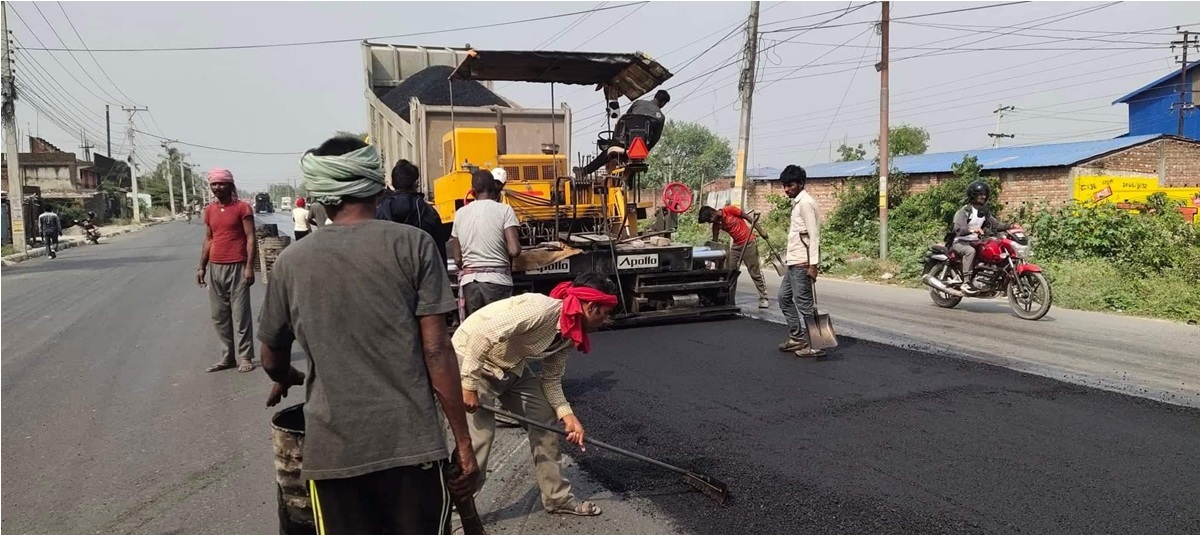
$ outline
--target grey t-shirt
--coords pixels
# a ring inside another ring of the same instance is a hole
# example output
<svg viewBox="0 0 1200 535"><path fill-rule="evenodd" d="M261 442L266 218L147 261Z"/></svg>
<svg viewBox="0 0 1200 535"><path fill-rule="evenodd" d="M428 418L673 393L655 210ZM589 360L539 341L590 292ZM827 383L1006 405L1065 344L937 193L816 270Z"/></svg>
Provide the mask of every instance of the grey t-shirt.
<svg viewBox="0 0 1200 535"><path fill-rule="evenodd" d="M514 210L508 205L489 199L474 201L459 209L456 213L452 228L452 237L458 240L462 253L464 268L511 268L511 259L508 254L504 233L506 228L519 226ZM460 275L460 283L483 282L510 286L514 285L510 273L474 273Z"/></svg>
<svg viewBox="0 0 1200 535"><path fill-rule="evenodd" d="M261 312L258 332L260 341L272 347L283 347L297 339L309 359L306 389L303 477L310 480L347 478L396 467L414 465L448 458L441 422L424 359L418 317L444 314L456 309L446 271L431 237L417 228L388 221L374 220L352 225L329 225L284 249L274 265Z"/></svg>

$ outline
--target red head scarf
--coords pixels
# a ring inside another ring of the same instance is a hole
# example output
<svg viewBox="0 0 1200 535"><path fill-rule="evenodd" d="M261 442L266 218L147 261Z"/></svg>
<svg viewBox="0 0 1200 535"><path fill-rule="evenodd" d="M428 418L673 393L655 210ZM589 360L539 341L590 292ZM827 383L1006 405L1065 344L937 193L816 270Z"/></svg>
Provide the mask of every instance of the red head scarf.
<svg viewBox="0 0 1200 535"><path fill-rule="evenodd" d="M549 295L554 298L562 300L563 304L559 322L560 331L564 337L572 341L582 353L590 353L590 345L588 336L583 324L583 303L595 303L606 306L616 306L618 301L616 296L585 286L575 286L569 281L564 281L555 287Z"/></svg>
<svg viewBox="0 0 1200 535"><path fill-rule="evenodd" d="M301 197L296 199L295 203L297 207L302 208L306 207L305 206L306 202L304 198Z"/></svg>

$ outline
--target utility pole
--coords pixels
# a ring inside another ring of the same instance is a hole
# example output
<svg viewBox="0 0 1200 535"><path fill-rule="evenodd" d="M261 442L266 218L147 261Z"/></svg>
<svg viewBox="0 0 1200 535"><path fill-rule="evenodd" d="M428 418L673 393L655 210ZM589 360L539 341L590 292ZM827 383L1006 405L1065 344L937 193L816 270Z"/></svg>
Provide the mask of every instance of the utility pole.
<svg viewBox="0 0 1200 535"><path fill-rule="evenodd" d="M83 160L90 162L92 161L91 153L91 149L96 148L86 139L86 133L81 132L81 140L82 144L78 147L83 151Z"/></svg>
<svg viewBox="0 0 1200 535"><path fill-rule="evenodd" d="M1178 60L1181 65L1180 73L1179 92L1179 101L1177 104L1178 120L1177 133L1179 137L1184 137L1185 117L1185 111L1195 107L1195 102L1188 103L1187 95L1190 91L1188 87L1187 79L1188 59L1188 51L1189 47L1196 47L1200 50L1200 39L1192 36L1192 32L1186 30L1182 30L1177 26L1177 33L1182 36L1182 40L1172 41L1171 44L1172 51L1177 46L1181 47L1181 58Z"/></svg>
<svg viewBox="0 0 1200 535"><path fill-rule="evenodd" d="M166 152L167 158L166 167L168 191L169 204L172 218L176 218L176 209L173 191L173 179L170 175L172 169L170 163L170 155L169 144L173 142L172 140L163 141L161 145Z"/></svg>
<svg viewBox="0 0 1200 535"><path fill-rule="evenodd" d="M1015 134L1004 134L1002 128L1002 119L1004 116L1005 112L1014 111L1016 106L1006 106L998 104L998 108L992 112L997 115L997 120L996 131L992 133L988 133L988 136L993 138L993 148L998 148L1002 138L1014 138Z"/></svg>
<svg viewBox="0 0 1200 535"><path fill-rule="evenodd" d="M106 104L105 107L106 131L106 136L107 148L106 152L108 158L112 159L111 130L111 123L110 106Z"/></svg>
<svg viewBox="0 0 1200 535"><path fill-rule="evenodd" d="M738 146L733 197L730 201L738 207L746 206L745 191L744 187L750 139L752 101L756 71L756 66L759 14L759 1L753 1L746 27L746 41L744 49L744 65L739 84L741 111Z"/></svg>
<svg viewBox="0 0 1200 535"><path fill-rule="evenodd" d="M8 175L10 180L11 222L14 249L18 252L26 252L27 246L26 230L24 223L24 178L20 173L19 160L18 137L15 120L15 102L17 98L12 62L10 37L7 21L7 4L0 1L0 32L2 32L2 76L0 80L0 94L2 94L2 108L0 114L3 123Z"/></svg>
<svg viewBox="0 0 1200 535"><path fill-rule="evenodd" d="M880 123L879 146L879 187L880 259L888 259L888 175L890 171L889 152L889 36L890 2L885 0L882 4L882 16L880 24L881 44L881 60L876 66L880 76Z"/></svg>
<svg viewBox="0 0 1200 535"><path fill-rule="evenodd" d="M148 108L144 107L132 106L134 107L122 107L123 111L128 112L127 132L127 136L130 142L130 151L128 159L128 163L131 175L131 185L133 201L133 215L134 223L141 223L140 202L137 173L135 160L136 146L134 124L134 113L141 111L148 111Z"/></svg>
<svg viewBox="0 0 1200 535"><path fill-rule="evenodd" d="M179 159L179 179L181 186L181 197L184 209L188 210L189 203L188 194L185 178L183 157L182 153L177 152Z"/></svg>

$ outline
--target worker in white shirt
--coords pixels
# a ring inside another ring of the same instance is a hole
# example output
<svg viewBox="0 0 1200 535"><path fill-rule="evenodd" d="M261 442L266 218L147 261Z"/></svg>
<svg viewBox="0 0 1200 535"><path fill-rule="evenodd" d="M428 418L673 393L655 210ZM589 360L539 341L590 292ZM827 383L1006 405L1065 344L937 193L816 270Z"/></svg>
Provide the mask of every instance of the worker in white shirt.
<svg viewBox="0 0 1200 535"><path fill-rule="evenodd" d="M825 356L825 351L811 349L804 318L814 313L813 285L817 277L820 258L820 248L819 209L817 203L806 190L806 171L798 165L788 165L780 175L785 194L792 200L793 206L791 213L788 233L786 256L787 271L781 284L778 296L781 310L789 328L789 338L779 346L780 352L793 352L796 356L805 358Z"/></svg>

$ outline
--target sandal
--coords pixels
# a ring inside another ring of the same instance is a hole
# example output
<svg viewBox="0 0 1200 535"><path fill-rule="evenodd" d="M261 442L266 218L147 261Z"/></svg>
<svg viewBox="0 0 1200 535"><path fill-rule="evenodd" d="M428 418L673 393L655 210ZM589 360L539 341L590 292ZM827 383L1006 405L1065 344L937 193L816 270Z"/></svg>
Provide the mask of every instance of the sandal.
<svg viewBox="0 0 1200 535"><path fill-rule="evenodd" d="M234 368L237 366L234 364L218 363L213 365L212 365L204 370L209 373L221 371Z"/></svg>
<svg viewBox="0 0 1200 535"><path fill-rule="evenodd" d="M246 363L241 365L237 368L238 373L245 373L252 372L255 368L252 363Z"/></svg>
<svg viewBox="0 0 1200 535"><path fill-rule="evenodd" d="M591 502L586 501L582 501L573 507L562 507L549 511L550 514L564 514L578 516L599 516L602 512L600 508Z"/></svg>

